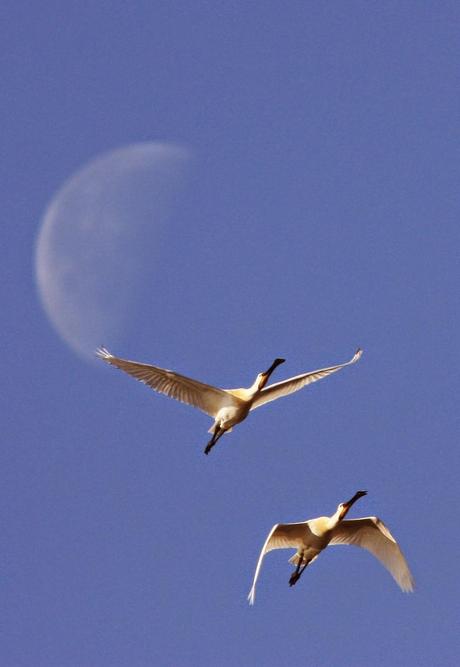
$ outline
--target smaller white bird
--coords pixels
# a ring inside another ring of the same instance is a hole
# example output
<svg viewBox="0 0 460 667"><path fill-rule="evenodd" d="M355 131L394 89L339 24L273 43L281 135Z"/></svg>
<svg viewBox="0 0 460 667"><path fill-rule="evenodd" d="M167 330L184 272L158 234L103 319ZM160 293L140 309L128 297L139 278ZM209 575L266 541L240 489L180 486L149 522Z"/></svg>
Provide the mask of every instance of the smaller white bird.
<svg viewBox="0 0 460 667"><path fill-rule="evenodd" d="M209 432L212 436L204 451L207 455L223 434L231 431L233 427L245 419L250 411L269 402L297 391L305 386L358 361L362 354L362 350L358 349L352 359L345 363L308 372L268 386L266 385L273 371L286 360L279 358L275 359L267 371L258 374L251 388L221 389L184 376L173 371L146 364L115 357L104 346L96 349L96 355L106 362L124 371L158 392L199 409L213 418L214 422Z"/></svg>
<svg viewBox="0 0 460 667"><path fill-rule="evenodd" d="M390 573L403 591L413 592L414 581L406 561L397 543L384 523L378 517L368 517L343 521L350 508L358 499L367 494L367 491L359 491L347 502L339 504L335 513L330 517L320 517L303 522L286 524L276 524L270 532L260 553L251 589L248 595L249 604L253 605L255 600L255 588L265 554L274 549L295 548L297 553L288 561L297 567L288 580L291 587L297 582L308 565L312 563L327 546L345 544L359 546L371 552Z"/></svg>

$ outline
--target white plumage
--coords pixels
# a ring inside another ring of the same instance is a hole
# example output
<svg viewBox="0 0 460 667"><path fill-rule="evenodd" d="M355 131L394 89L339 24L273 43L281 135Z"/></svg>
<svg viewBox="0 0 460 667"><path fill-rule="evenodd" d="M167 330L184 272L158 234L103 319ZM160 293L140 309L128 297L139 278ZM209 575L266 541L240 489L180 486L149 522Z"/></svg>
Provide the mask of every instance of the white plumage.
<svg viewBox="0 0 460 667"><path fill-rule="evenodd" d="M305 373L265 387L270 376L277 366L284 362L284 359L276 359L267 371L258 374L252 386L248 388L230 389L220 389L184 376L172 371L147 364L131 361L116 357L103 347L96 351L97 356L108 363L126 372L158 392L199 409L215 419L210 431L212 437L205 450L206 455L223 434L245 419L250 411L264 404L299 390L309 384L325 377L357 361L362 356L362 350L358 349L352 359L345 363Z"/></svg>
<svg viewBox="0 0 460 667"><path fill-rule="evenodd" d="M378 517L368 517L343 521L344 517L356 500L365 495L366 491L358 491L349 502L339 504L335 514L330 517L320 517L303 522L287 524L276 524L270 532L260 552L251 589L248 596L249 603L254 605L256 585L265 554L274 549L295 548L296 552L289 561L297 567L288 580L291 586L296 583L307 566L312 563L326 546L345 544L358 546L366 549L375 556L390 573L403 591L408 592L413 590L414 582L408 566L399 546L384 523Z"/></svg>

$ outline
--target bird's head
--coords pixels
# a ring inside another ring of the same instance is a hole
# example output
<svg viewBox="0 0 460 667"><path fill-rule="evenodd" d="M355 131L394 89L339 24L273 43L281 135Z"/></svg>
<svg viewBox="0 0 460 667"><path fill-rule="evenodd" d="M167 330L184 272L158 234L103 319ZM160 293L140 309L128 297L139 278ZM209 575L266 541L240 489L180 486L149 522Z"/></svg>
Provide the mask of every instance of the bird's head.
<svg viewBox="0 0 460 667"><path fill-rule="evenodd" d="M346 515L354 503L360 498L367 495L367 491L360 490L356 492L352 498L346 502L340 503L337 509L338 518L340 522Z"/></svg>
<svg viewBox="0 0 460 667"><path fill-rule="evenodd" d="M285 359L277 358L267 370L267 371L258 374L256 381L257 386L259 390L263 389L267 383L269 378L275 369L281 364L285 362Z"/></svg>

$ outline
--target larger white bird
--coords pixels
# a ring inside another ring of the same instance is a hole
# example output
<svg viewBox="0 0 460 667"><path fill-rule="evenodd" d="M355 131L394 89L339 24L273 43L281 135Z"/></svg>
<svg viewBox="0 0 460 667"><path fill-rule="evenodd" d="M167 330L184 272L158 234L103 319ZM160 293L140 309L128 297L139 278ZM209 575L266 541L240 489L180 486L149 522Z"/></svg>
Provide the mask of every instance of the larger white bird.
<svg viewBox="0 0 460 667"><path fill-rule="evenodd" d="M214 418L214 423L209 432L212 436L204 451L207 454L225 432L230 432L232 427L244 420L250 411L264 404L294 392L309 384L325 377L348 365L355 363L361 356L362 350L358 349L351 360L345 363L305 373L271 385L266 387L269 378L277 366L286 360L276 358L267 371L258 374L252 386L248 388L230 389L220 389L189 378L172 371L147 364L130 361L116 357L103 347L99 347L95 353L98 357L124 371L155 390L168 396L197 408Z"/></svg>
<svg viewBox="0 0 460 667"><path fill-rule="evenodd" d="M384 523L378 517L368 517L350 520L343 520L353 504L368 492L359 490L348 502L339 504L335 513L330 517L321 517L298 523L276 524L270 532L261 551L256 568L253 582L248 598L250 605L254 604L256 584L265 554L274 549L295 548L296 552L289 562L297 566L289 580L289 585L294 586L308 565L312 563L328 545L346 544L359 546L371 552L390 573L403 591L408 592L413 591L414 581L406 561L396 541Z"/></svg>

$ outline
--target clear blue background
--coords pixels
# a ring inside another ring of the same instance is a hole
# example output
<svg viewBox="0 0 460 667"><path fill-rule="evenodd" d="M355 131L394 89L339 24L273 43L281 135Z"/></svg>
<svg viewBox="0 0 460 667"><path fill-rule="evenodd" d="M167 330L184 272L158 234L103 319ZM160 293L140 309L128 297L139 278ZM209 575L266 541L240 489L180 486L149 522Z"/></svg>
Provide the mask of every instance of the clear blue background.
<svg viewBox="0 0 460 667"><path fill-rule="evenodd" d="M9 667L125 667L201 665L427 665L458 665L458 635L454 632L458 600L458 401L459 387L458 34L460 11L457 2L70 2L9 2L2 9L1 201L2 393L1 463L2 553L0 585L4 635L0 663ZM40 221L49 200L67 177L97 154L135 141L173 141L187 145L196 156L159 250L157 281L151 285L139 329L116 354L171 368L221 386L245 386L278 355L286 358L275 379L348 359L359 344L366 350L359 364L254 414L204 458L209 422L201 413L157 395L103 364L85 364L57 337L40 306L34 282L33 252ZM338 547L325 552L293 590L287 586L289 552L279 551L266 557L254 609L245 602L259 550L272 524L329 514L360 487L370 491L353 509L353 516L379 514L399 539L416 578L417 592L404 596L383 568L365 552Z"/></svg>

